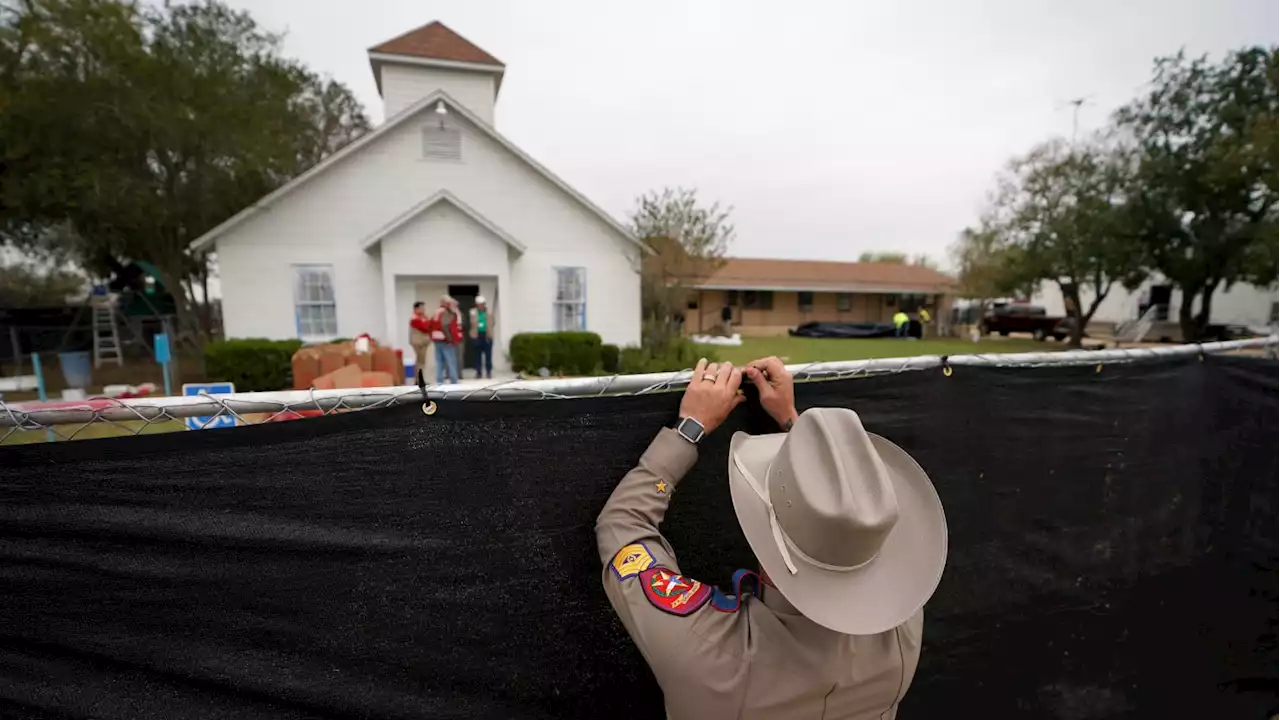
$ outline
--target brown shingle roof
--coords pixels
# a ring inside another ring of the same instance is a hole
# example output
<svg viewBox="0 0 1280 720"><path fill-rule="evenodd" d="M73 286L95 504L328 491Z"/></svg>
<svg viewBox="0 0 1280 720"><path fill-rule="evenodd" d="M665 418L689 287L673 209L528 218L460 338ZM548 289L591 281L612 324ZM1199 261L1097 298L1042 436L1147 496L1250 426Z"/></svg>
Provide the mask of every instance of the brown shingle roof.
<svg viewBox="0 0 1280 720"><path fill-rule="evenodd" d="M449 28L439 21L434 21L428 24L403 34L369 49L370 53L374 52L429 59L478 64L504 67L503 63Z"/></svg>
<svg viewBox="0 0 1280 720"><path fill-rule="evenodd" d="M918 265L886 263L863 263L736 258L728 258L720 268L705 279L691 279L687 285L694 287L710 287L726 289L779 289L847 291L853 292L862 291L945 292L953 287L954 279L934 269Z"/></svg>

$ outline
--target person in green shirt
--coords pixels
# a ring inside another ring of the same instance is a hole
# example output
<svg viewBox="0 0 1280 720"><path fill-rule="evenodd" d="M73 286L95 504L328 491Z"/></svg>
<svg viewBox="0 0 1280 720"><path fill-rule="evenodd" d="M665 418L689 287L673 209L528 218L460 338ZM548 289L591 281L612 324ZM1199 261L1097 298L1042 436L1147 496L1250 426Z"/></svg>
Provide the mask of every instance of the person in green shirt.
<svg viewBox="0 0 1280 720"><path fill-rule="evenodd" d="M895 337L907 337L910 319L907 313L900 310L893 315L893 323L895 327Z"/></svg>
<svg viewBox="0 0 1280 720"><path fill-rule="evenodd" d="M492 331L493 316L487 307L486 299L482 296L476 296L474 306L470 312L470 334L475 346L476 367L477 377L492 378L492 354L493 350Z"/></svg>

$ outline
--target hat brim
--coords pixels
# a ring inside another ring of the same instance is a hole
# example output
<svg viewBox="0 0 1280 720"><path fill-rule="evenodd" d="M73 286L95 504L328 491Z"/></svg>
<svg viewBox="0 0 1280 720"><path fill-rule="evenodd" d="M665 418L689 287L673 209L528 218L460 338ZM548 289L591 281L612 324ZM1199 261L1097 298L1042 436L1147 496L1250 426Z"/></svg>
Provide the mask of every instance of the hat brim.
<svg viewBox="0 0 1280 720"><path fill-rule="evenodd" d="M740 472L731 458L735 455L755 481L763 483L771 462L787 438L786 434L753 436L738 432L731 440L729 471L731 496L739 522L752 549L771 582L801 614L828 628L849 635L874 635L902 625L926 603L940 582L947 554L947 529L942 504L927 474L906 452L881 436L868 434L890 477L898 502L899 518L874 561L854 571L833 571L810 565L792 552L792 559L799 572L791 574L776 545L770 526L767 505L750 485L754 480Z"/></svg>

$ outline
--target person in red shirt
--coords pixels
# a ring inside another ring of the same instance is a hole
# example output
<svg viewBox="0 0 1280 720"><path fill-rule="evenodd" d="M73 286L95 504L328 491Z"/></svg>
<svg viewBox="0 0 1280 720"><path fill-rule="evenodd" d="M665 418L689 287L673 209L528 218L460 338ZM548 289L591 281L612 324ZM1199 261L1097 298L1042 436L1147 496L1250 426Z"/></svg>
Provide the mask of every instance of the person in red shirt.
<svg viewBox="0 0 1280 720"><path fill-rule="evenodd" d="M426 368L428 348L431 342L432 318L427 315L424 302L418 301L413 304L413 312L410 322L410 343L415 355L415 372L425 372Z"/></svg>

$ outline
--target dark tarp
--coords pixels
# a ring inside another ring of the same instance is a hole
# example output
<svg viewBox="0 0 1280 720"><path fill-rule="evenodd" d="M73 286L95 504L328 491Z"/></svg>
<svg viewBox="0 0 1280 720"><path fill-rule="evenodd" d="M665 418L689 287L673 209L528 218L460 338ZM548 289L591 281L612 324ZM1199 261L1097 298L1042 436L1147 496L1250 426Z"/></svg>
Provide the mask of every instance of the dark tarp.
<svg viewBox="0 0 1280 720"><path fill-rule="evenodd" d="M894 337L896 332L893 323L852 323L830 322L809 322L801 325L794 329L789 330L789 334L793 336L819 338L871 338Z"/></svg>
<svg viewBox="0 0 1280 720"><path fill-rule="evenodd" d="M613 486L678 406L678 394L640 397L521 402L443 402L430 418L415 405L258 427L0 449L0 718L660 718L661 693L604 600L591 525ZM1277 515L1277 368L1273 361L1210 357L1130 366L939 370L805 385L798 389L800 407L837 404L857 409L868 427L906 447L932 476L945 503L951 536L948 569L928 609L922 662L900 717L938 718L969 710L996 717L1103 718L1261 718L1276 705ZM745 406L703 449L700 463L676 493L666 530L690 575L725 586L733 569L754 564L733 518L724 471L731 430L766 426L758 410Z"/></svg>
<svg viewBox="0 0 1280 720"><path fill-rule="evenodd" d="M845 338L896 338L896 327L890 323L863 323L819 322L815 321L803 324L787 332L792 336L815 338L830 338L834 339ZM913 319L908 321L907 335L918 339L922 337L923 325L917 320Z"/></svg>

